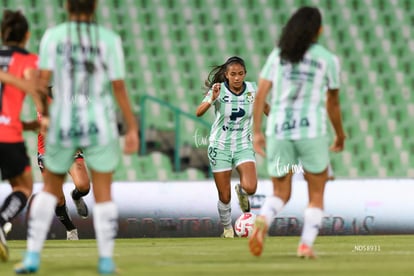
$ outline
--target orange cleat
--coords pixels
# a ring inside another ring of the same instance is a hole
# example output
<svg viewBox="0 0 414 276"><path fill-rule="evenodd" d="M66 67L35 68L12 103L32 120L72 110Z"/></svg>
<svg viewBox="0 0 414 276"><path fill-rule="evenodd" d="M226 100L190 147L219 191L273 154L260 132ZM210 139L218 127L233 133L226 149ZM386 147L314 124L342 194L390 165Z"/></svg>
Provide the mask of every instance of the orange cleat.
<svg viewBox="0 0 414 276"><path fill-rule="evenodd" d="M310 259L315 259L317 258L313 251L312 247L307 246L309 245L304 244L300 244L298 247L297 252L297 256L301 258Z"/></svg>
<svg viewBox="0 0 414 276"><path fill-rule="evenodd" d="M260 256L263 250L264 240L268 230L268 228L265 217L263 216L257 216L254 226L252 234L249 240L249 248L252 255L256 256Z"/></svg>

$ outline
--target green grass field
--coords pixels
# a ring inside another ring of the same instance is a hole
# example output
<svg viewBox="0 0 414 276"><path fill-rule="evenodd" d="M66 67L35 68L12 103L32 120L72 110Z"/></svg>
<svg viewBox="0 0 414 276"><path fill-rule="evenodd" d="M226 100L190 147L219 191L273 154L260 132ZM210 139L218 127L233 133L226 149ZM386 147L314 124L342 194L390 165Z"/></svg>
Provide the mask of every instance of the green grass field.
<svg viewBox="0 0 414 276"><path fill-rule="evenodd" d="M298 237L271 237L267 238L264 251L261 257L254 257L249 254L247 243L247 239L189 238L118 239L116 243L115 260L120 271L120 275L223 275L255 275L365 275L412 275L414 271L414 236L406 235L398 236L323 236L318 238L314 248L320 258L316 260L299 259L295 255ZM40 270L37 275L97 275L96 270L97 257L95 240L66 241L60 240L48 240L42 255L42 262ZM10 259L8 263L0 263L0 275L14 275L13 265L20 261L25 248L26 241L9 241Z"/></svg>

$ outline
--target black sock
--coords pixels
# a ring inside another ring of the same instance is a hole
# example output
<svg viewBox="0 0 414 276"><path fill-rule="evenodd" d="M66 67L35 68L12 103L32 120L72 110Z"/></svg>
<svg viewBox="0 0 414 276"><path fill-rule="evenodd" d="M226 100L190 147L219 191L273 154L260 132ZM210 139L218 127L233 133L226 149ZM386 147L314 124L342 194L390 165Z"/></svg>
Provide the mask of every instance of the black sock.
<svg viewBox="0 0 414 276"><path fill-rule="evenodd" d="M9 221L13 218L17 216L24 208L25 207L27 202L27 198L25 194L19 191L15 191L17 192L12 192L5 200L0 210L0 225L2 228L4 224Z"/></svg>
<svg viewBox="0 0 414 276"><path fill-rule="evenodd" d="M88 194L89 192L89 188L87 191L83 192L80 191L76 188L75 188L72 193L72 197L74 200L78 200L82 197Z"/></svg>
<svg viewBox="0 0 414 276"><path fill-rule="evenodd" d="M55 213L58 218L60 221L65 227L67 231L70 231L76 228L73 223L68 213L68 211L65 203L61 206L57 206L55 209Z"/></svg>

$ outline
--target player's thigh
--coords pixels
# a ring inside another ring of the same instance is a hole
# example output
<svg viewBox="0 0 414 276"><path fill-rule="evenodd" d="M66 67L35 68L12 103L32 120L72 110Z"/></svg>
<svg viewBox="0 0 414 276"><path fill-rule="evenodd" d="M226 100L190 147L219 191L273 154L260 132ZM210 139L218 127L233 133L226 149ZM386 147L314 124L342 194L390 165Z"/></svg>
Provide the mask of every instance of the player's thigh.
<svg viewBox="0 0 414 276"><path fill-rule="evenodd" d="M266 151L267 167L269 175L277 178L282 177L289 173L292 169L292 167L298 164L297 153L295 150L293 142L290 140L273 139L271 137L267 137L266 144Z"/></svg>
<svg viewBox="0 0 414 276"><path fill-rule="evenodd" d="M44 155L44 164L47 169L52 173L61 175L67 173L72 165L73 161L73 156L77 149L70 147L69 148L58 145L50 144L46 144L46 151Z"/></svg>
<svg viewBox="0 0 414 276"><path fill-rule="evenodd" d="M303 167L304 171L309 173L318 174L324 171L328 167L329 163L329 146L327 137L317 137L319 138L304 139L295 141L295 146L299 156L299 160L300 160Z"/></svg>
<svg viewBox="0 0 414 276"><path fill-rule="evenodd" d="M240 179L242 186L249 195L255 193L257 186L257 182L256 163L254 150L251 148L247 148L240 151L235 152L233 156L234 163L237 170L240 176Z"/></svg>
<svg viewBox="0 0 414 276"><path fill-rule="evenodd" d="M87 167L96 172L107 173L114 172L117 166L121 159L122 154L120 146L118 140L114 140L105 145L96 145L90 146L83 148L84 156L86 163Z"/></svg>

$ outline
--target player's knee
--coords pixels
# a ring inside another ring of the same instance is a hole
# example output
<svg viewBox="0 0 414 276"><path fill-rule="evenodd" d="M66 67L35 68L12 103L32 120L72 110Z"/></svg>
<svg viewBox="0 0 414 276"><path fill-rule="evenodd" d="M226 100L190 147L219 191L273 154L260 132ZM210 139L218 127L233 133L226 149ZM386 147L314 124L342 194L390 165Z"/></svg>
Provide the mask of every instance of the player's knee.
<svg viewBox="0 0 414 276"><path fill-rule="evenodd" d="M230 203L231 197L230 195L225 195L221 194L220 196L219 194L219 199L222 203L226 204Z"/></svg>
<svg viewBox="0 0 414 276"><path fill-rule="evenodd" d="M257 187L257 180L250 180L248 181L243 181L242 180L241 185L244 191L245 192L249 195L252 195L256 193Z"/></svg>
<svg viewBox="0 0 414 276"><path fill-rule="evenodd" d="M90 189L90 184L89 179L85 179L80 181L79 180L76 184L76 187L80 193L82 193L84 195L88 194Z"/></svg>

